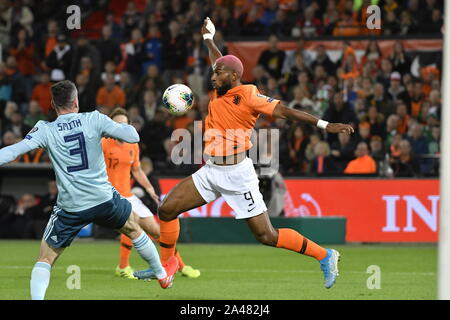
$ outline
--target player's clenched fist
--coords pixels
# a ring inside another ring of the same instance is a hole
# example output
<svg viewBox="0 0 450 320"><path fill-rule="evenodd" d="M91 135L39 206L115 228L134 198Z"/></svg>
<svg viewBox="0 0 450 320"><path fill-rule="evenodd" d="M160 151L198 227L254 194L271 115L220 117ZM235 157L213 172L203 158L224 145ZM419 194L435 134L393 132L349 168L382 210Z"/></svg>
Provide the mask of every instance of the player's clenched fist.
<svg viewBox="0 0 450 320"><path fill-rule="evenodd" d="M345 133L349 134L354 133L354 130L352 126L347 124L337 123L328 123L328 124L326 127L326 131L330 133Z"/></svg>
<svg viewBox="0 0 450 320"><path fill-rule="evenodd" d="M207 17L204 21L204 23L202 27L201 32L203 36L204 40L211 39L213 39L215 32L215 27L209 17Z"/></svg>

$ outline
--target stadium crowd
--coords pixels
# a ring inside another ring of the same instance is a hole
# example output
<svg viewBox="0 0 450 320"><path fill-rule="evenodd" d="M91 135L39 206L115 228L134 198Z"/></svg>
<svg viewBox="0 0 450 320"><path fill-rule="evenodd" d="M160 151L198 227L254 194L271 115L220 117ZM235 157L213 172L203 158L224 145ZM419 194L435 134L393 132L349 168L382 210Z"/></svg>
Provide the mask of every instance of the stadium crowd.
<svg viewBox="0 0 450 320"><path fill-rule="evenodd" d="M337 175L358 173L402 177L438 175L441 96L439 67L423 68L420 77L413 77L410 72L412 60L398 40L387 55L383 55L375 38L370 41L363 56L358 58L350 44L343 41L341 58L332 60L324 46L319 46L312 52L304 49L305 41L318 36L348 36L367 35L365 8L371 4L378 4L382 12L382 29L373 33L378 36L389 35L440 34L442 25L443 1L430 0L368 0L297 0L274 1L270 0L162 1L129 1L123 13L119 14L110 6L118 1L78 1L82 12L100 15L101 26L98 37L82 32L67 32L65 24L65 1L14 1L0 0L0 34L3 61L0 65L0 120L1 147L11 145L24 137L38 120L54 120L55 114L51 107L50 86L54 82L68 78L75 82L79 92L80 112L99 110L107 114L116 106L125 107L141 137L141 154L154 162L155 172L185 174L193 172L200 165L176 166L170 160L170 154L175 142L169 140L174 129L183 128L193 131L193 121L205 119L211 88L207 47L203 45L200 30L204 17L209 16L216 25L215 42L224 55L228 52L225 40L237 36L249 37L264 36L270 47L262 52L252 73L255 83L263 94L282 100L287 106L309 112L328 121L354 124L357 133L350 137L343 135L327 135L317 128L261 117L256 128L278 128L280 132L279 149L281 174L298 175ZM182 117L170 116L161 105L161 94L171 83L187 83L196 95L194 108ZM35 163L49 161L43 149L20 157L16 162ZM279 49L279 39L296 39L297 49L289 52Z"/></svg>

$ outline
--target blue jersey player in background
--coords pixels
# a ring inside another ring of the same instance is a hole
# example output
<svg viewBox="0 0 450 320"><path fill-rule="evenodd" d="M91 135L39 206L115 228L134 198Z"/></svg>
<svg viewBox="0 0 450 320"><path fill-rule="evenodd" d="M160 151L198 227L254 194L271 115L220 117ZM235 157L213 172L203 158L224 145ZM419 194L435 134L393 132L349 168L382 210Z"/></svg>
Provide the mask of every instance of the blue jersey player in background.
<svg viewBox="0 0 450 320"><path fill-rule="evenodd" d="M172 287L173 277L179 265L175 257L162 266L160 261L158 252L153 243L138 225L139 217L132 212L131 204L114 189L108 180L101 142L101 137L109 137L130 143L139 143L139 135L132 126L115 122L97 111L86 113L79 113L77 89L72 82L65 80L51 86L52 105L58 116L54 122L39 121L23 140L0 150L0 165L13 161L19 156L37 148L44 148L49 154L56 176L58 191L57 203L49 220L42 239L39 257L32 271L30 285L32 299L44 299L50 279L51 268L57 259L82 228L92 222L102 226L115 229L131 238L140 256L149 263L149 267L155 272L162 288Z"/></svg>

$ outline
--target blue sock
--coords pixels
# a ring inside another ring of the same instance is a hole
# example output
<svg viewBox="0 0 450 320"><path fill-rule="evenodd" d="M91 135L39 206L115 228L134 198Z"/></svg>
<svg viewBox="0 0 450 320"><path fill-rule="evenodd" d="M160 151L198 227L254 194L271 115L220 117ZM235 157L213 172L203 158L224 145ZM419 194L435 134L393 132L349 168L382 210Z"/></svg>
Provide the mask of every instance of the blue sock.
<svg viewBox="0 0 450 320"><path fill-rule="evenodd" d="M49 284L50 279L51 265L47 263L43 262L37 262L34 266L31 275L30 285L31 299L34 300L44 300L45 294Z"/></svg>
<svg viewBox="0 0 450 320"><path fill-rule="evenodd" d="M143 259L149 263L150 267L154 272L158 279L162 279L167 276L166 272L161 263L158 251L153 243L149 238L145 232L142 232L140 236L132 241L134 246L139 254Z"/></svg>

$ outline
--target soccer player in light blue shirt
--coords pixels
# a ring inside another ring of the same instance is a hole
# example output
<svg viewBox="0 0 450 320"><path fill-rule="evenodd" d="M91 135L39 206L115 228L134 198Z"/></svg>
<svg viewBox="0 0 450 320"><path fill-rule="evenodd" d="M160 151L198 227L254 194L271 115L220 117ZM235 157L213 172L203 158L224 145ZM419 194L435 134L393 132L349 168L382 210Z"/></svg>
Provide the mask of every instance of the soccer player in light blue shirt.
<svg viewBox="0 0 450 320"><path fill-rule="evenodd" d="M173 277L178 268L178 263L175 257L162 266L155 246L138 224L139 217L132 212L131 204L114 189L108 180L101 142L101 137L109 137L130 143L139 143L139 135L132 126L115 122L97 111L86 113L79 113L77 90L72 82L65 80L51 86L52 105L58 116L54 122L39 121L23 140L0 150L0 165L13 161L19 156L37 148L43 148L48 152L55 171L58 190L58 198L42 239L39 258L32 271L30 284L31 298L37 300L44 299L50 278L51 267L64 250L68 246L83 227L92 222L99 225L115 229L131 238L135 247L142 258L147 261L158 279L162 288L172 287Z"/></svg>

